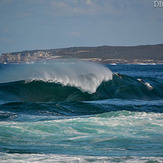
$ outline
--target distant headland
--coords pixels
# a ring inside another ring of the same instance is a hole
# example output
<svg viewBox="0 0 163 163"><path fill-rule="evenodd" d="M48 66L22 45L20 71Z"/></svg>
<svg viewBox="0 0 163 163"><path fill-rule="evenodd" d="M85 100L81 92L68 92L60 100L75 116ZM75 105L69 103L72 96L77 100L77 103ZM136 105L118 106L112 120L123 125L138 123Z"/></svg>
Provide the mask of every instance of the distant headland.
<svg viewBox="0 0 163 163"><path fill-rule="evenodd" d="M140 63L145 64L163 64L163 44L158 44L156 45L151 45L129 46L110 46L88 47L78 47L62 48L58 49L38 50L29 50L20 52L4 53L0 56L0 64L17 63L31 62L47 60L56 59L54 60L63 59L78 59L91 61L104 63L113 64L121 63L122 64L136 64Z"/></svg>

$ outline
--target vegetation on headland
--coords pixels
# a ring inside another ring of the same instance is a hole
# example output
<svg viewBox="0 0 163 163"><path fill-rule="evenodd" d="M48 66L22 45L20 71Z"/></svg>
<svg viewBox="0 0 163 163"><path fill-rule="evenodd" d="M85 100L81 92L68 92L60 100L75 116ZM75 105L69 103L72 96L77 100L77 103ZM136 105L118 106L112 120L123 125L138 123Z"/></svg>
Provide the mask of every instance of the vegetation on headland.
<svg viewBox="0 0 163 163"><path fill-rule="evenodd" d="M80 59L93 61L105 63L131 63L135 64L136 63L154 63L152 62L159 63L163 63L163 44L159 44L157 45L151 45L129 46L110 46L88 47L74 47L57 49L39 50L24 51L20 52L8 53L3 53L0 57L0 63L12 63L31 62L44 60L57 59Z"/></svg>

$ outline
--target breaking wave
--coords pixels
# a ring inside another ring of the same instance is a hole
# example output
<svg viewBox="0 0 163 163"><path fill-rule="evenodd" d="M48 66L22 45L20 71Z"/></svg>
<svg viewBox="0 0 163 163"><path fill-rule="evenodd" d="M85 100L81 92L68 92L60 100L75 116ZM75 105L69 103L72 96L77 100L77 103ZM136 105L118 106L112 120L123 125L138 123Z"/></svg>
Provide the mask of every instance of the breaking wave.
<svg viewBox="0 0 163 163"><path fill-rule="evenodd" d="M26 84L27 83L32 83L30 82L36 83L36 81L39 81L51 83L58 83L62 85L63 86L69 86L79 88L81 91L90 93L90 94L95 92L98 87L103 81L107 81L112 79L112 72L106 67L102 65L95 63L86 62L77 60L67 60L63 61L51 61L43 63L28 64L24 64L16 65L15 66L4 71L0 70L0 76L2 76L1 80L0 78L0 83L4 83L9 82L24 80Z"/></svg>
<svg viewBox="0 0 163 163"><path fill-rule="evenodd" d="M122 79L118 77L118 76L114 74L113 76L113 80L102 82L96 90L96 92L90 93L90 91L82 91L84 90L79 87L79 85L76 87L71 85L75 85L73 84L65 85L58 83L41 81L35 80L28 82L26 80L7 83L0 84L0 94L1 100L9 101L38 102L43 102L66 101L85 101L100 100L117 98L124 99L142 99L146 100L159 99L163 97L163 86L158 81L152 80L151 81L152 89L146 85L139 82L136 78L123 75L122 74ZM90 83L94 84L90 76L91 83L89 80ZM83 87L87 89L88 86Z"/></svg>

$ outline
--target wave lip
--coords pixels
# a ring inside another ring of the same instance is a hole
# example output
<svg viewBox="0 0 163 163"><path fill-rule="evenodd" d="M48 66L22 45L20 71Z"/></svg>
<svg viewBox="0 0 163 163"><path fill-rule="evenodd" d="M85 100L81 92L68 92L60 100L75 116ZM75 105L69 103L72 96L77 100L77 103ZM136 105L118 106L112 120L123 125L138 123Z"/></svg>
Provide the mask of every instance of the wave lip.
<svg viewBox="0 0 163 163"><path fill-rule="evenodd" d="M124 74L120 79L117 75L113 75L113 79L109 81L101 83L96 90L96 92L92 93L91 93L87 91L83 91L80 87L79 89L79 84L77 87L73 86L67 86L59 83L40 81L34 81L36 80L28 81L20 81L0 84L0 104L2 104L10 102L46 102L67 101L90 101L110 99L115 99L146 100L146 101L153 100L162 100L163 98L163 90L162 83L157 81L158 80L150 80L151 86L152 84L153 89L149 89L148 87L137 80L137 78L125 76Z"/></svg>
<svg viewBox="0 0 163 163"><path fill-rule="evenodd" d="M114 74L106 67L100 64L81 61L75 60L68 60L64 61L51 61L43 63L28 64L12 65L7 65L6 69L0 70L0 76L3 76L0 79L0 104L3 104L7 102L45 102L68 101L90 101L110 99L127 99L150 100L162 100L163 96L163 91L162 80L155 78L151 78L147 77L142 79L145 81L140 81L137 77L133 77L121 74ZM146 84L149 83L152 89Z"/></svg>
<svg viewBox="0 0 163 163"><path fill-rule="evenodd" d="M64 86L69 86L76 87L83 91L83 92L94 93L98 87L103 81L107 81L112 79L112 72L106 67L100 64L83 61L75 60L66 60L62 61L49 61L44 63L26 64L15 65L12 67L10 67L4 71L0 71L0 76L4 76L0 79L0 83L11 82L15 81L26 80L27 83L32 81L35 80L40 80L46 82L60 83Z"/></svg>

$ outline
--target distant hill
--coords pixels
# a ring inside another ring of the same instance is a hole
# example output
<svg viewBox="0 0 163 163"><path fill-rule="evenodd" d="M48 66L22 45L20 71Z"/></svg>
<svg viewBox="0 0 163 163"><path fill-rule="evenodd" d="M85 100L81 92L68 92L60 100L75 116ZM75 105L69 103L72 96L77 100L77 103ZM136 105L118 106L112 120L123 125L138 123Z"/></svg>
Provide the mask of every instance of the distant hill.
<svg viewBox="0 0 163 163"><path fill-rule="evenodd" d="M144 61L142 60L151 62L156 61L163 62L163 44L160 44L156 45L150 45L130 46L109 46L89 47L74 47L58 49L38 50L25 51L19 52L9 53L5 53L0 56L0 63L13 63L28 62L44 60L49 59L66 59L73 58L89 60L95 61L106 62L123 62Z"/></svg>

